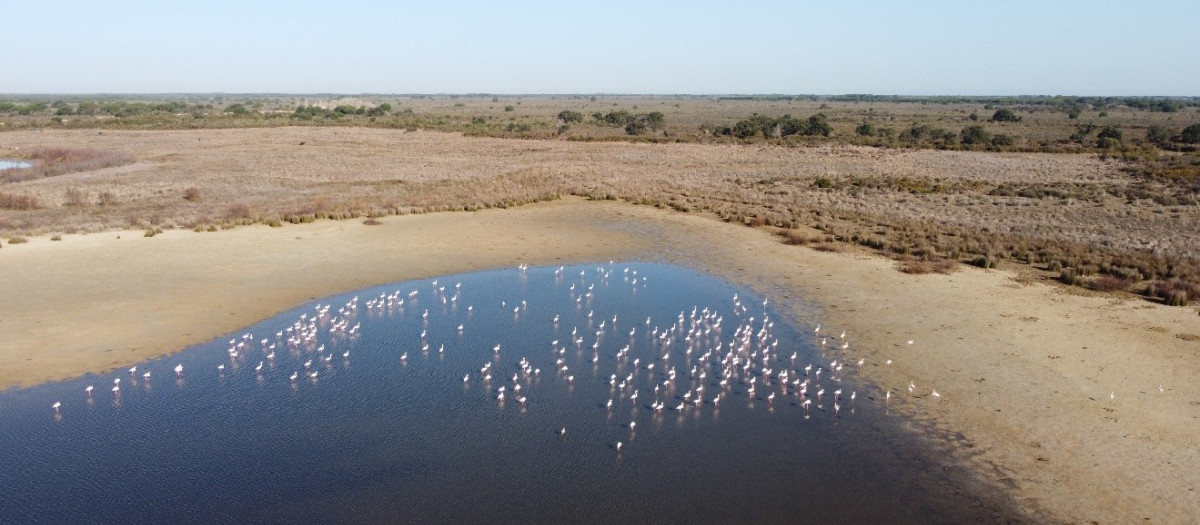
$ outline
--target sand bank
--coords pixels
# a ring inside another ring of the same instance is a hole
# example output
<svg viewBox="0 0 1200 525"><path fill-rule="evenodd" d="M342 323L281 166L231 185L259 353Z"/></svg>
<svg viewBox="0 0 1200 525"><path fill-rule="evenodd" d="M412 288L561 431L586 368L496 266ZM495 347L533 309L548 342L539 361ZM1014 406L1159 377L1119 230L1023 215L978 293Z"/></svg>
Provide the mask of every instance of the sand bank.
<svg viewBox="0 0 1200 525"><path fill-rule="evenodd" d="M173 231L147 239L139 232L116 232L34 241L0 250L0 282L5 308L0 325L0 389L121 368L229 333L311 299L387 282L498 267L629 259L670 261L716 274L764 293L800 324L823 323L826 332L847 332L848 358L867 360L860 374L894 395L891 405L946 442L957 458L999 485L1032 513L1072 522L1200 522L1200 451L1193 440L1200 434L1200 398L1194 385L1200 366L1200 318L1194 308L1165 308L1136 299L1081 295L1052 286L1022 282L1014 273L968 268L951 275L912 276L895 271L890 260L854 253L826 253L779 244L769 233L699 217L616 203L568 199L514 209L392 217L373 227L356 221L326 222L280 228L250 227L212 233ZM817 312L795 308L804 300L822 305Z"/></svg>

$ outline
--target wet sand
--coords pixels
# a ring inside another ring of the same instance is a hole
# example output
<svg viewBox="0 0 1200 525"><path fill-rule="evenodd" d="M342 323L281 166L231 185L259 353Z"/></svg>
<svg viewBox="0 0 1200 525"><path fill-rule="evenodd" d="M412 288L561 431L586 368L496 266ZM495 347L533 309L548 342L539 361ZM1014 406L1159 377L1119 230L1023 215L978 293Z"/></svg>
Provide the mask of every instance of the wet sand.
<svg viewBox="0 0 1200 525"><path fill-rule="evenodd" d="M659 260L693 267L751 287L773 300L801 326L823 323L823 333L847 332L845 358L866 360L861 375L892 394L891 405L952 451L952 456L1004 490L1035 519L1109 523L1184 523L1200 521L1200 452L1193 440L1200 432L1200 396L1193 385L1200 353L1200 319L1195 308L1166 308L1137 299L1084 294L1049 285L1029 283L1014 273L966 268L951 275L905 275L888 260L856 252L828 253L780 244L770 233L705 218L618 203L568 199L513 209L391 217L374 227L355 221L329 221L279 228L256 226L211 233L172 231L146 239L139 230L67 237L55 242L42 238L0 250L0 285L6 305L0 326L0 388L25 386L120 368L234 331L308 300L375 284L521 264L547 265L609 260ZM818 313L795 307L803 300L820 304Z"/></svg>

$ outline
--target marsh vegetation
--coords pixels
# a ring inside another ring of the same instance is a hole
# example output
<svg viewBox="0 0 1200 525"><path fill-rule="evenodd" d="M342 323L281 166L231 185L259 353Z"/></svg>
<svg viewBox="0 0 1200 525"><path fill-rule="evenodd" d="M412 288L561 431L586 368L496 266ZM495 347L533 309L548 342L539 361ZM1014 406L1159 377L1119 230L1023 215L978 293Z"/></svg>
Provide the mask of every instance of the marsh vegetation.
<svg viewBox="0 0 1200 525"><path fill-rule="evenodd" d="M174 101L139 99L0 102L0 157L35 159L36 152L53 152L29 170L9 170L0 186L0 235L6 237L84 232L118 228L217 230L243 224L269 224L512 206L569 195L627 201L781 231L784 241L828 250L851 243L895 258L903 272L950 272L959 261L987 268L1021 263L1046 278L1103 291L1125 290L1179 305L1200 298L1200 153L1200 101L1193 99L1040 98L748 97L481 96L339 97L248 96L198 97Z"/></svg>

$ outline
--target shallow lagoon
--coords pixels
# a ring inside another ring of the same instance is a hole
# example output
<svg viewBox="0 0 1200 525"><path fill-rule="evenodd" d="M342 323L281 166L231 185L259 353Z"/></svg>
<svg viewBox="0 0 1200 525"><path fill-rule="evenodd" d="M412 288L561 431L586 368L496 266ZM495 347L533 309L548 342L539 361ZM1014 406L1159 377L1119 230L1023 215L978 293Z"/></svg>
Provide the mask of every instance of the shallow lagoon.
<svg viewBox="0 0 1200 525"><path fill-rule="evenodd" d="M0 171L11 169L16 169L33 167L31 163L24 161L9 159L0 159Z"/></svg>
<svg viewBox="0 0 1200 525"><path fill-rule="evenodd" d="M811 330L787 326L761 298L717 279L674 266L638 263L502 270L386 285L315 302L171 357L138 365L137 369L0 393L0 522L420 521L591 522L631 521L724 522L763 519L773 522L957 522L995 519L999 506L954 483L866 387L858 384L851 364L838 373L831 362L845 358L832 342L823 353ZM726 360L732 342L740 361ZM724 369L733 373L722 387Z"/></svg>

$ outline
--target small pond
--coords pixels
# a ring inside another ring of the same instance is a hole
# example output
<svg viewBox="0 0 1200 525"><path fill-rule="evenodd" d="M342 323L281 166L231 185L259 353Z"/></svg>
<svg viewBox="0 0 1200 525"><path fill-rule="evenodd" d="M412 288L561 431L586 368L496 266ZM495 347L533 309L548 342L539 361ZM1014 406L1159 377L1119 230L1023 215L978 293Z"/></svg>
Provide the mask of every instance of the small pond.
<svg viewBox="0 0 1200 525"><path fill-rule="evenodd" d="M667 523L961 523L1005 519L1003 508L956 482L871 389L858 381L853 359L832 342L823 348L810 327L791 327L759 296L715 278L680 267L641 263L507 269L391 284L323 299L169 357L132 364L116 372L0 393L0 523L212 523L216 522L587 523L648 522Z"/></svg>

